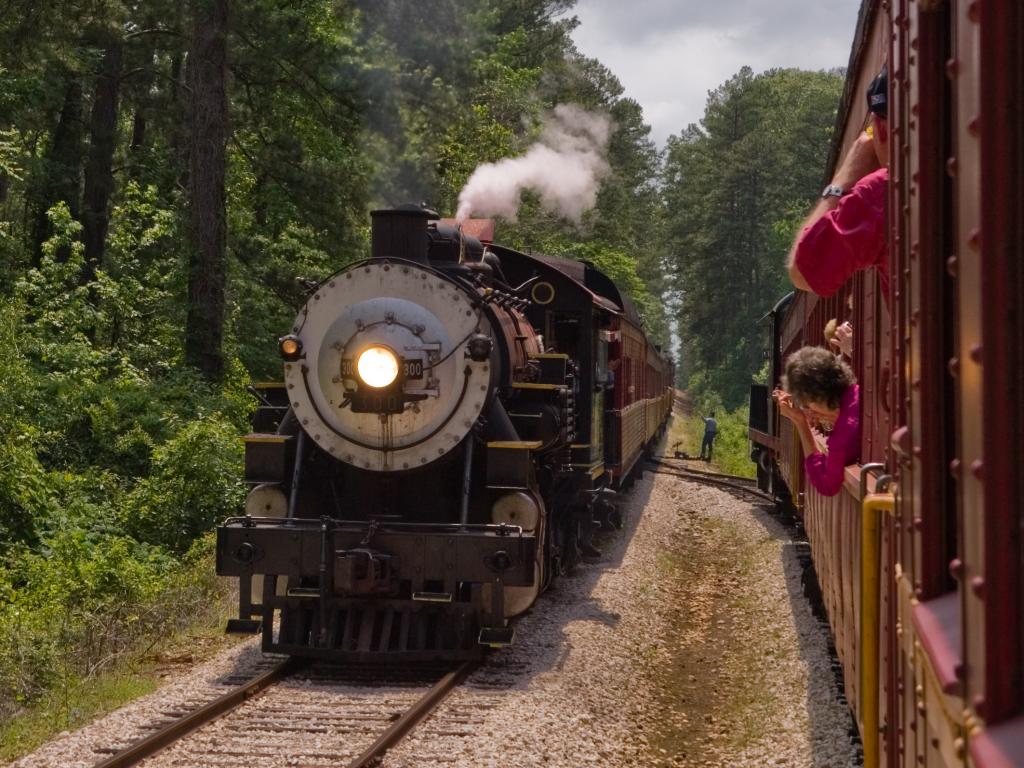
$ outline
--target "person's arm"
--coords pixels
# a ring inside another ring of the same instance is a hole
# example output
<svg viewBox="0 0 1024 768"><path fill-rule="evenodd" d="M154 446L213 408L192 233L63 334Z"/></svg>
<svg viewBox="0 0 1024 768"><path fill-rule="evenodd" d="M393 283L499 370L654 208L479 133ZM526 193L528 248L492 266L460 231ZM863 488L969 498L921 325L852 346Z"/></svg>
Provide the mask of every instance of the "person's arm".
<svg viewBox="0 0 1024 768"><path fill-rule="evenodd" d="M780 389L776 389L773 393L780 415L792 422L798 433L805 456L809 456L817 450L812 433L806 419L804 412L793 407L791 395Z"/></svg>
<svg viewBox="0 0 1024 768"><path fill-rule="evenodd" d="M833 177L832 183L848 192L856 182L879 167L878 161L872 140L866 133L862 133L851 148ZM820 199L800 228L787 258L787 269L791 280L796 288L803 290L812 290L797 263L797 253L805 231L814 226L820 219L838 208L841 198L831 196Z"/></svg>
<svg viewBox="0 0 1024 768"><path fill-rule="evenodd" d="M843 407L828 439L826 453L817 452L808 456L805 460L805 469L808 481L822 495L833 496L839 493L843 485L846 465L856 461L860 446L859 402L855 395L851 404Z"/></svg>
<svg viewBox="0 0 1024 768"><path fill-rule="evenodd" d="M805 470L808 481L819 493L825 496L836 496L842 488L845 472L845 464L842 451L834 450L830 447L828 453L814 452L805 456Z"/></svg>

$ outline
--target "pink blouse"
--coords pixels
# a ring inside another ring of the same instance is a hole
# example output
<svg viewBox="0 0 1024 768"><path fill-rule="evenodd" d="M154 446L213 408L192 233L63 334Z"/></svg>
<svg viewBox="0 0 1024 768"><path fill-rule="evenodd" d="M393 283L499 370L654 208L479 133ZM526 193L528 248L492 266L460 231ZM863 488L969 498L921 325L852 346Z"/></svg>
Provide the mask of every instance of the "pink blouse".
<svg viewBox="0 0 1024 768"><path fill-rule="evenodd" d="M857 462L859 457L860 437L859 386L854 384L849 386L842 396L839 413L832 431L827 440L827 454L817 451L806 457L804 465L808 481L821 495L832 496L838 494L842 487L846 466Z"/></svg>

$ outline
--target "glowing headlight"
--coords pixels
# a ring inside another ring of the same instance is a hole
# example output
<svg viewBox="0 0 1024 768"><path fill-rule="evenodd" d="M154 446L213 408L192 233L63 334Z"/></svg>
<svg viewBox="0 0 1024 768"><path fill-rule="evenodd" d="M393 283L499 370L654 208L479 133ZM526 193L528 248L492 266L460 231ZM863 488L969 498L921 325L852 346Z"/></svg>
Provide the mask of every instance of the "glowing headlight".
<svg viewBox="0 0 1024 768"><path fill-rule="evenodd" d="M356 366L359 378L370 387L381 388L388 386L397 378L399 371L399 362L395 354L388 348L381 346L371 346L362 352L358 357Z"/></svg>

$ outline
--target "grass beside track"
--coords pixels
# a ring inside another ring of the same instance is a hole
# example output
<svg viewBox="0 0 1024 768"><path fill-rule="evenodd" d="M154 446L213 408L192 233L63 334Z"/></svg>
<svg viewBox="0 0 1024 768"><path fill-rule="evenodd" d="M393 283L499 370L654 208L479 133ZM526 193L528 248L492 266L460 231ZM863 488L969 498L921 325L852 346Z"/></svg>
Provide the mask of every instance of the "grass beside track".
<svg viewBox="0 0 1024 768"><path fill-rule="evenodd" d="M741 407L731 412L716 411L716 419L719 429L718 436L714 444L713 461L709 463L708 469L733 475L752 478L756 476L756 467L749 459L748 420L748 408ZM671 454L675 445L690 456L699 456L704 430L704 424L699 413L688 415L677 413L672 418L667 445L667 452Z"/></svg>
<svg viewBox="0 0 1024 768"><path fill-rule="evenodd" d="M184 614L163 624L170 630L165 636L145 638L136 648L119 656L102 670L91 675L83 675L71 664L59 665L54 683L43 695L19 708L0 723L0 763L14 760L32 751L62 732L76 729L159 687L166 678L176 671L204 661L241 639L223 634L225 623L234 606L232 595L225 589L213 593L211 600L203 606L190 605L191 615ZM213 565L211 557L207 564L212 574Z"/></svg>

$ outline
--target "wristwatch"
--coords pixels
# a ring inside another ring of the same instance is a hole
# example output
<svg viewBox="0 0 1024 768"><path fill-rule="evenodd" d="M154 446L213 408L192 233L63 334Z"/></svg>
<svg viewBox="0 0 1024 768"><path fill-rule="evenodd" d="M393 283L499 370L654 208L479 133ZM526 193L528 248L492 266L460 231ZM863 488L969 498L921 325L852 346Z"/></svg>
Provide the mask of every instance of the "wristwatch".
<svg viewBox="0 0 1024 768"><path fill-rule="evenodd" d="M822 198L827 198L832 197L841 198L847 193L843 188L835 184L828 184L823 191L821 195Z"/></svg>

